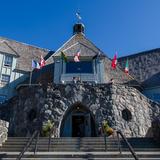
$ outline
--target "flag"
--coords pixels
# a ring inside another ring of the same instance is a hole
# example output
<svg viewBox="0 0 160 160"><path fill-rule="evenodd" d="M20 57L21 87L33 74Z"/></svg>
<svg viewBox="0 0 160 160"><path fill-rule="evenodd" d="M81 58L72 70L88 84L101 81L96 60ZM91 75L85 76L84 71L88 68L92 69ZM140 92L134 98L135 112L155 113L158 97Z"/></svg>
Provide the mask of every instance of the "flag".
<svg viewBox="0 0 160 160"><path fill-rule="evenodd" d="M75 54L74 59L75 62L80 62L80 50Z"/></svg>
<svg viewBox="0 0 160 160"><path fill-rule="evenodd" d="M40 68L44 67L46 63L42 55L41 54L40 66Z"/></svg>
<svg viewBox="0 0 160 160"><path fill-rule="evenodd" d="M117 52L114 56L113 60L112 61L111 67L114 69L116 69L117 63Z"/></svg>
<svg viewBox="0 0 160 160"><path fill-rule="evenodd" d="M35 69L40 69L40 66L38 62L34 60L32 60L32 68Z"/></svg>
<svg viewBox="0 0 160 160"><path fill-rule="evenodd" d="M81 17L79 12L77 12L76 15L79 21L82 20L82 17Z"/></svg>
<svg viewBox="0 0 160 160"><path fill-rule="evenodd" d="M66 63L67 61L67 57L65 53L61 51L61 59L65 61Z"/></svg>
<svg viewBox="0 0 160 160"><path fill-rule="evenodd" d="M126 60L125 69L125 73L128 74L129 72L129 68L128 59Z"/></svg>

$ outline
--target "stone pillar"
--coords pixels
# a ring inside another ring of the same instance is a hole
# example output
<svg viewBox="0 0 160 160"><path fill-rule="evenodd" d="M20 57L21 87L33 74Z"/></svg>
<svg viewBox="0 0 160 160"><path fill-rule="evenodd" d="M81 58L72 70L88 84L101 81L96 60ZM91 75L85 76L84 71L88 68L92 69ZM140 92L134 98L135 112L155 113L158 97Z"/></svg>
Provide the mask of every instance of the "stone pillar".
<svg viewBox="0 0 160 160"><path fill-rule="evenodd" d="M8 134L9 122L2 120L0 120L0 146L2 146L2 143L6 141L7 139Z"/></svg>

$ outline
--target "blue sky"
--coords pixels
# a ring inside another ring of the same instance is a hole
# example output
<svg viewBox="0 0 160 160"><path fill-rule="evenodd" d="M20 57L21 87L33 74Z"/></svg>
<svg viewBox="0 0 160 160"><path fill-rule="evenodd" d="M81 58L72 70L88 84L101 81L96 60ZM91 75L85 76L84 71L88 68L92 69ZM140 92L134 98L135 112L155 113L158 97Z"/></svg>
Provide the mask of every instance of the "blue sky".
<svg viewBox="0 0 160 160"><path fill-rule="evenodd" d="M3 0L0 4L0 36L5 37L26 43L53 50L57 50L60 46L72 36L72 27L76 20L75 11L80 10L86 29L86 37L90 40L110 57L112 58L116 51L118 52L118 56L123 56L133 54L135 53L160 47L160 0Z"/></svg>

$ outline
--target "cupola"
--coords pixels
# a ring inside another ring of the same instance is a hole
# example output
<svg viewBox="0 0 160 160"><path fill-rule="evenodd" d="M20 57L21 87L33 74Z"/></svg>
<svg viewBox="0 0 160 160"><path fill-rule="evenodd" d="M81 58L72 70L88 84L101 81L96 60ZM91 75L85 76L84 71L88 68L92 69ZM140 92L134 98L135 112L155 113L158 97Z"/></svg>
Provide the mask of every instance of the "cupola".
<svg viewBox="0 0 160 160"><path fill-rule="evenodd" d="M75 35L76 34L83 33L84 34L85 29L84 24L80 23L76 23L73 27L73 34Z"/></svg>

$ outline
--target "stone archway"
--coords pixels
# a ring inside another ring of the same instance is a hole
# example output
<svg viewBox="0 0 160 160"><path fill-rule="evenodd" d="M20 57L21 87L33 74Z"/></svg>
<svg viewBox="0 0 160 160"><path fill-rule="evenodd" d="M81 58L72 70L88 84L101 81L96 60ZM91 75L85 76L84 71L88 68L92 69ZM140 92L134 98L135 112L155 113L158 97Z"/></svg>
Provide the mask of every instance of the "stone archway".
<svg viewBox="0 0 160 160"><path fill-rule="evenodd" d="M78 103L73 104L66 112L61 124L60 131L60 136L63 137L87 137L96 136L95 121L92 114L88 108L79 102L76 102Z"/></svg>

